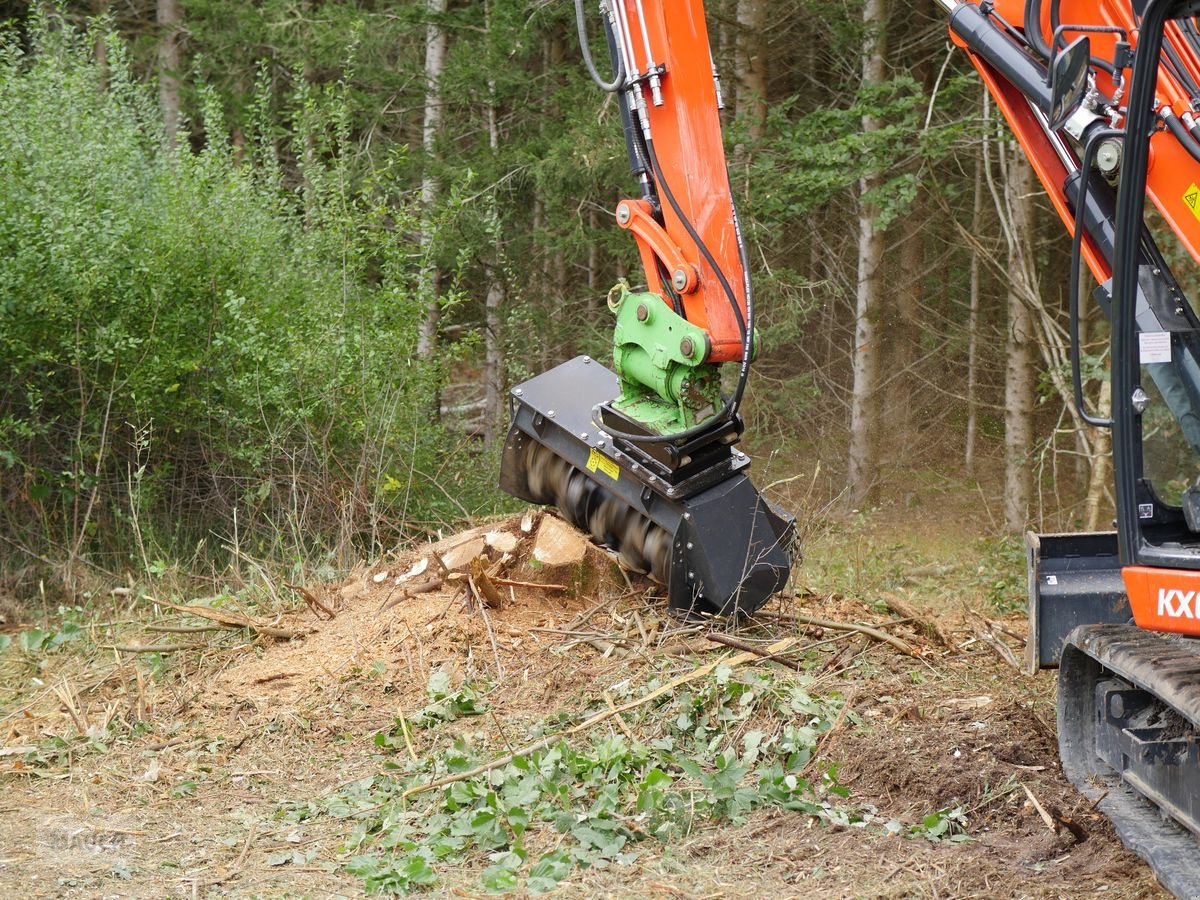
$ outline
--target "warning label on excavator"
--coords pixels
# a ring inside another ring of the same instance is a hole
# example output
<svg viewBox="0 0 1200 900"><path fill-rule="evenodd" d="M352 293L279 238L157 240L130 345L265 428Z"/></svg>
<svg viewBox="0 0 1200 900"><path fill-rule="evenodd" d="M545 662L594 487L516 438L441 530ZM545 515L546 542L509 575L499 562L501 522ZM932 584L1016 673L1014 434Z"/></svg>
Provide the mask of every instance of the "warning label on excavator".
<svg viewBox="0 0 1200 900"><path fill-rule="evenodd" d="M593 447L590 451L587 463L587 469L593 472L600 471L614 480L618 480L619 476L619 468L617 464L600 453Z"/></svg>
<svg viewBox="0 0 1200 900"><path fill-rule="evenodd" d="M1200 221L1200 187L1194 181L1184 193L1183 200L1196 218Z"/></svg>

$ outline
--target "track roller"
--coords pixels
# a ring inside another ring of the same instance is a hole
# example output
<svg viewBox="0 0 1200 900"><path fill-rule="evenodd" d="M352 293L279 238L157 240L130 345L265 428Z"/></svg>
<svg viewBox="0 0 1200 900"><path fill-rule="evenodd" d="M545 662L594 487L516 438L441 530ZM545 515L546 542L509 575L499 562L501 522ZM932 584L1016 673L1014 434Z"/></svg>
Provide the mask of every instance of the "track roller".
<svg viewBox="0 0 1200 900"><path fill-rule="evenodd" d="M1058 723L1060 754L1065 774L1112 821L1123 842L1147 861L1163 885L1181 898L1200 898L1200 873L1194 865L1200 846L1200 677L1200 642L1177 636L1160 635L1129 625L1080 625L1067 636L1059 666Z"/></svg>

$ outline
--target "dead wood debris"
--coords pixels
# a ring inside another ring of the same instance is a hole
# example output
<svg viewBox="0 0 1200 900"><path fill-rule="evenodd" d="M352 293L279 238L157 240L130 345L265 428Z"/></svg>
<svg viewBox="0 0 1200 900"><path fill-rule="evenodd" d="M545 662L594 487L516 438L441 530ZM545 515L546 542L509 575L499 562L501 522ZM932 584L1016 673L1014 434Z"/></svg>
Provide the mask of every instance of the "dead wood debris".
<svg viewBox="0 0 1200 900"><path fill-rule="evenodd" d="M285 587L299 594L305 601L319 620L321 612L331 620L337 616L333 611L316 597L314 593L302 586L285 583Z"/></svg>
<svg viewBox="0 0 1200 900"><path fill-rule="evenodd" d="M770 653L767 649L749 644L723 633L712 632L705 635L707 640L746 652L752 653L766 661L776 662L798 672L806 671L801 663L781 658L778 653Z"/></svg>
<svg viewBox="0 0 1200 900"><path fill-rule="evenodd" d="M231 629L248 629L259 635L284 640L288 640L311 634L313 629L296 630L278 627L261 622L244 615L203 606L189 605L178 605L160 601L153 601L174 610L209 620Z"/></svg>
<svg viewBox="0 0 1200 900"><path fill-rule="evenodd" d="M989 646L1000 659L1018 671L1023 671L1022 665L1012 650L999 635L998 623L992 622L968 606L964 602L963 607L967 615L968 620L972 622L974 632L977 638Z"/></svg>
<svg viewBox="0 0 1200 900"><path fill-rule="evenodd" d="M953 648L953 642L935 619L922 613L905 600L891 593L883 593L881 597L888 608L902 619L909 619L918 626L918 630L928 638L934 640L945 648Z"/></svg>

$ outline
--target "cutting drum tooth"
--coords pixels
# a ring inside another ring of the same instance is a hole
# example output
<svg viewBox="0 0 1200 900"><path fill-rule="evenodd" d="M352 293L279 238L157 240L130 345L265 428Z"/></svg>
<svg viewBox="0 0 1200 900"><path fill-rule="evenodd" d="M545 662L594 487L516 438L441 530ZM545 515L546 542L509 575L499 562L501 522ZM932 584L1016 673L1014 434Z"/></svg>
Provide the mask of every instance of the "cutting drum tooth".
<svg viewBox="0 0 1200 900"><path fill-rule="evenodd" d="M670 561L671 547L671 536L662 528L654 524L650 524L645 538L645 556L649 564L649 573L652 579L663 585L668 584L668 569Z"/></svg>
<svg viewBox="0 0 1200 900"><path fill-rule="evenodd" d="M618 542L617 535L624 505L612 495L605 494L600 503L595 505L588 518L588 529L592 538L597 544L613 548Z"/></svg>
<svg viewBox="0 0 1200 900"><path fill-rule="evenodd" d="M534 502L542 504L550 504L554 502L555 491L553 486L556 466L562 461L548 449L533 441L529 441L524 448L522 465L525 473L530 494Z"/></svg>
<svg viewBox="0 0 1200 900"><path fill-rule="evenodd" d="M643 574L650 573L650 563L646 555L646 533L653 527L649 520L630 509L626 519L618 551L618 559L625 568Z"/></svg>
<svg viewBox="0 0 1200 900"><path fill-rule="evenodd" d="M595 484L582 473L578 471L570 471L564 462L567 473L556 496L556 504L567 520L581 530L588 530L589 511L598 491Z"/></svg>

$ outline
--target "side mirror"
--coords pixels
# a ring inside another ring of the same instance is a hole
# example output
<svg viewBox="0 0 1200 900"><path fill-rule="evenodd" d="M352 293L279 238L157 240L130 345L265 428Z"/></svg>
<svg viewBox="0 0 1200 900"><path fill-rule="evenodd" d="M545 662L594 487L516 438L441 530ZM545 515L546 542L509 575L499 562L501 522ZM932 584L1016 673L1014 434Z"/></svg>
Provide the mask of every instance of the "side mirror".
<svg viewBox="0 0 1200 900"><path fill-rule="evenodd" d="M1051 107L1049 114L1049 124L1052 131L1061 128L1082 103L1088 89L1088 74L1090 67L1090 41L1086 35L1077 38L1061 51L1055 54L1051 62L1050 73Z"/></svg>

